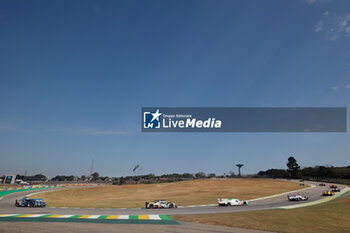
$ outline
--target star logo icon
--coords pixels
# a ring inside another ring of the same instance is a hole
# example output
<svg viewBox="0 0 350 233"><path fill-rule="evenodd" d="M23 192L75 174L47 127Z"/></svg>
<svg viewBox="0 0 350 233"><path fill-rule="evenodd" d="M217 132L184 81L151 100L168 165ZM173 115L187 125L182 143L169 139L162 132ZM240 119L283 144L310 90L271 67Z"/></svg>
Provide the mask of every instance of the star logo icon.
<svg viewBox="0 0 350 233"><path fill-rule="evenodd" d="M161 114L163 113L159 113L159 109L156 109L158 110L154 113L151 113L153 117L152 118L151 122L153 122L155 120L159 121L159 116L163 115Z"/></svg>

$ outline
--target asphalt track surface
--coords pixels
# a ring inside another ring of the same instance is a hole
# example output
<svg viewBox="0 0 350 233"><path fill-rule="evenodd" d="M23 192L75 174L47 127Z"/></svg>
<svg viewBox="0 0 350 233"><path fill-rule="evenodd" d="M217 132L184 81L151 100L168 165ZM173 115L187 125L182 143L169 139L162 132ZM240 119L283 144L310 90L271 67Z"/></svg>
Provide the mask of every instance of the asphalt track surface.
<svg viewBox="0 0 350 233"><path fill-rule="evenodd" d="M74 233L94 233L98 232L109 233L113 233L117 232L124 233L269 233L265 231L262 231L228 227L207 225L194 223L189 223L185 222L180 225L146 225L134 224L136 225L128 224L117 224L79 223L55 223L57 222L49 223L46 222L42 223L27 223L27 222L16 224L12 222L0 222L0 233Z"/></svg>
<svg viewBox="0 0 350 233"><path fill-rule="evenodd" d="M208 213L221 213L236 212L261 210L291 205L299 204L301 203L315 201L323 198L322 193L327 190L329 190L329 185L327 182L326 186L319 186L319 182L303 182L306 184L312 184L316 186L309 189L289 193L292 194L298 194L307 195L310 199L307 201L299 201L294 202L288 200L286 194L261 200L251 201L248 206L234 206L230 207L208 206L189 207L168 209L106 209L86 208L82 209L76 208L24 208L14 206L15 200L31 193L42 192L42 190L36 191L21 192L7 195L0 201L0 214L8 214L12 213L27 214L62 214L85 215L91 214L96 215L158 215L156 214L168 215L203 214ZM344 188L346 186L338 185L340 189Z"/></svg>
<svg viewBox="0 0 350 233"><path fill-rule="evenodd" d="M0 214L49 214L94 215L154 215L158 214L171 215L198 214L235 212L261 210L291 205L299 204L304 202L297 202L288 201L286 194L260 200L251 201L248 206L223 207L215 206L211 206L189 207L173 209L97 209L93 208L89 209L61 208L20 208L14 206L15 200L31 193L42 192L42 190L36 191L28 191L6 195L0 202ZM191 233L221 232L224 233L262 233L263 231L224 227L220 226L212 226L201 224L180 222L180 225L128 224L79 223L77 222L72 223L60 222L0 222L0 233L5 232L15 232L38 233L49 232L53 233L64 232L105 232L140 232L145 233L149 232L156 233L161 232L184 233L182 232ZM326 186L319 186L319 182L307 182L306 180L305 184L312 184L316 187L289 193L292 194L300 194L310 196L308 202L319 200L323 198L322 193L328 189L331 184L326 183ZM337 185L342 190L345 186L341 185ZM63 188L57 188L56 190Z"/></svg>

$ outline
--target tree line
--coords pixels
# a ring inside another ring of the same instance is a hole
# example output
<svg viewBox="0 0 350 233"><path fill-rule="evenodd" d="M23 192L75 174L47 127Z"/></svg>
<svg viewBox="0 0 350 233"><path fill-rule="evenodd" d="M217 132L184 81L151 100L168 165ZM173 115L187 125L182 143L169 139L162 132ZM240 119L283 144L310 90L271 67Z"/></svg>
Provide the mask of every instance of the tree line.
<svg viewBox="0 0 350 233"><path fill-rule="evenodd" d="M99 172L95 172L89 176L82 175L80 177L72 175L58 175L52 178L50 181L55 182L62 182L66 181L71 182L110 182L117 185L121 185L127 183L145 183L168 182L172 182L186 180L208 178L231 178L236 177L235 173L232 170L229 174L217 175L214 173L209 173L207 174L203 172L191 173L175 173L159 175L152 174L118 177L100 176ZM277 178L287 178L302 179L300 178L309 179L346 179L350 180L350 166L345 167L323 166L305 167L301 168L294 157L289 157L286 165L286 169L269 169L264 171L260 171L257 175L249 176L250 177ZM16 179L29 180L48 180L47 177L41 174L39 174L30 177L17 175Z"/></svg>
<svg viewBox="0 0 350 233"><path fill-rule="evenodd" d="M79 177L71 175L70 176L60 175L56 176L50 180L54 182L59 181L83 181L106 182L111 182L114 184L137 183L144 183L167 182L171 182L178 181L195 179L223 177L235 177L235 174L232 170L228 175L224 174L225 175L218 176L214 173L209 173L207 174L203 172L191 173L177 173L165 174L157 176L157 175L150 173L150 174L120 177L116 177L100 176L98 172L93 173L91 176L84 176Z"/></svg>
<svg viewBox="0 0 350 233"><path fill-rule="evenodd" d="M258 177L275 178L293 178L298 179L305 178L303 179L312 178L317 178L322 179L320 178L333 179L350 179L350 166L344 167L324 166L320 166L308 167L300 168L295 158L291 156L288 158L287 169L269 169L265 171L261 171L258 173Z"/></svg>

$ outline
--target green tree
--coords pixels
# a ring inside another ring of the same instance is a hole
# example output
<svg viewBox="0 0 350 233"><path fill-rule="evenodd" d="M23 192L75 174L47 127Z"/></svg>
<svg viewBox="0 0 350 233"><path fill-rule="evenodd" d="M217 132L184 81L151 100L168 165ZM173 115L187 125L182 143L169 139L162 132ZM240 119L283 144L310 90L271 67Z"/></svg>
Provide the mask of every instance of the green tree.
<svg viewBox="0 0 350 233"><path fill-rule="evenodd" d="M45 179L46 181L47 177L45 175L41 174L37 174L35 175L34 176L34 177L42 179Z"/></svg>
<svg viewBox="0 0 350 233"><path fill-rule="evenodd" d="M235 177L236 176L234 171L230 171L230 173L229 171L230 177Z"/></svg>
<svg viewBox="0 0 350 233"><path fill-rule="evenodd" d="M205 173L201 172L199 172L195 174L195 177L198 178L205 178Z"/></svg>
<svg viewBox="0 0 350 233"><path fill-rule="evenodd" d="M212 178L216 177L216 174L214 173L209 173L207 176L207 178Z"/></svg>
<svg viewBox="0 0 350 233"><path fill-rule="evenodd" d="M296 159L292 156L291 155L288 159L287 168L288 168L287 170L291 175L294 178L300 178L300 166L298 164Z"/></svg>
<svg viewBox="0 0 350 233"><path fill-rule="evenodd" d="M125 179L122 175L122 177L120 177L119 181L119 185L122 185L126 183L126 177Z"/></svg>
<svg viewBox="0 0 350 233"><path fill-rule="evenodd" d="M95 181L99 179L99 173L97 172L94 173L90 176L92 176L92 180L94 180Z"/></svg>
<svg viewBox="0 0 350 233"><path fill-rule="evenodd" d="M194 175L193 177L193 174L189 173L184 173L182 176L183 178L188 179L193 179Z"/></svg>

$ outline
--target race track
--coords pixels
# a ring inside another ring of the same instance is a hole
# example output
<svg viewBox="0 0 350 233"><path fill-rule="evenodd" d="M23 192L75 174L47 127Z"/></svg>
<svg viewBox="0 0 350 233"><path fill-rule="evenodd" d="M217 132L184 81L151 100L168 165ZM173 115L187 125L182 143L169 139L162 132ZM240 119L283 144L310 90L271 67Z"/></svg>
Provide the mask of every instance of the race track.
<svg viewBox="0 0 350 233"><path fill-rule="evenodd" d="M86 208L82 209L76 208L19 208L14 206L15 200L31 193L35 193L43 190L23 192L6 195L0 202L0 214L43 214L48 215L52 214L73 215L175 215L194 214L217 213L248 211L261 210L278 207L292 205L319 200L323 198L322 193L329 189L329 183L325 186L319 186L319 183L315 182L303 182L306 184L311 184L315 187L295 192L291 192L291 194L300 194L309 196L309 200L301 202L292 202L287 200L286 194L259 200L249 202L248 206L223 207L215 206L205 206L187 207L172 209L98 209L92 208L90 209ZM337 185L341 189L346 187L343 185ZM214 204L215 200L213 200Z"/></svg>

